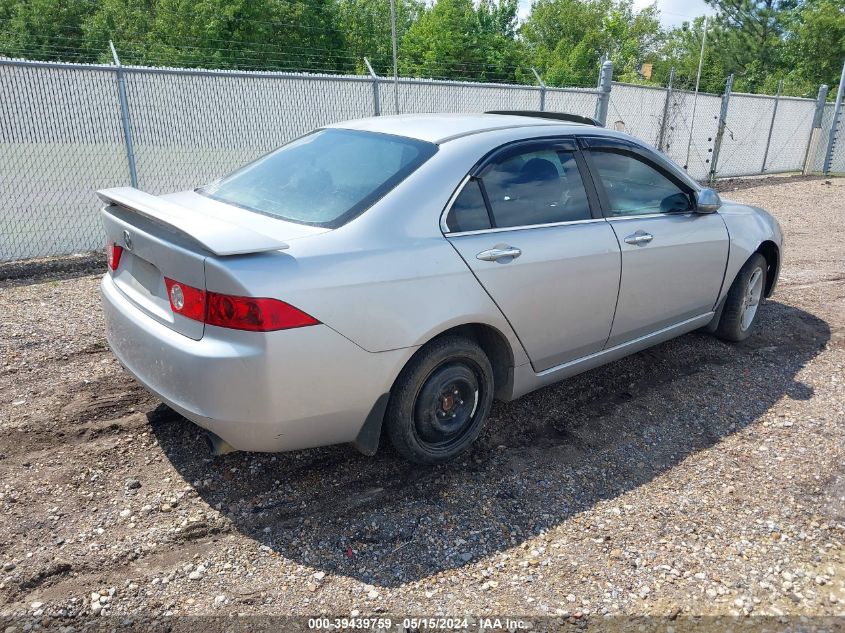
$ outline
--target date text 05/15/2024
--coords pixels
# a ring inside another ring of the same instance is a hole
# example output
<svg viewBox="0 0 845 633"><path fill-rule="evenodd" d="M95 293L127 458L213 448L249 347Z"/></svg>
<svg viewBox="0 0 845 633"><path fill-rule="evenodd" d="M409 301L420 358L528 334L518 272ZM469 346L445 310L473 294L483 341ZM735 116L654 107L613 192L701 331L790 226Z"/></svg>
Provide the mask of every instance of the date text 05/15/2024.
<svg viewBox="0 0 845 633"><path fill-rule="evenodd" d="M488 631L492 630L509 631L527 630L531 628L531 624L527 620L504 617L480 617L476 618L464 617L451 618L437 617L408 617L401 620L401 630L407 631L412 630L420 631L427 630L469 630ZM389 630L400 625L400 620L395 620L389 617L349 617L339 618L317 617L308 619L308 628L316 630L345 630L349 629L378 630Z"/></svg>

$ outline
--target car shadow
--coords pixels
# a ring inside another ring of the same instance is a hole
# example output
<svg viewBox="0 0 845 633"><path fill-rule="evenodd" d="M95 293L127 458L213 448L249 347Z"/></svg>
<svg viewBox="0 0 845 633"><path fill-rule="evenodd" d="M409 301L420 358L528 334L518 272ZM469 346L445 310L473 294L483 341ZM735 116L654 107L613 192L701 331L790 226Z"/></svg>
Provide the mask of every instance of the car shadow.
<svg viewBox="0 0 845 633"><path fill-rule="evenodd" d="M814 390L796 378L799 371L824 348L831 336L828 324L805 311L776 302L766 303L756 333L742 344L730 345L704 333L693 333L507 403L496 403L481 438L466 455L451 463L429 468L405 464L384 443L375 458L363 457L347 445L281 454L236 453L212 459L205 448L200 429L163 406L148 414L152 429L168 459L209 505L222 511L237 531L285 557L318 570L346 575L374 585L391 586L422 578L517 545L591 507L643 485L687 458L758 420L778 399L808 400Z"/></svg>

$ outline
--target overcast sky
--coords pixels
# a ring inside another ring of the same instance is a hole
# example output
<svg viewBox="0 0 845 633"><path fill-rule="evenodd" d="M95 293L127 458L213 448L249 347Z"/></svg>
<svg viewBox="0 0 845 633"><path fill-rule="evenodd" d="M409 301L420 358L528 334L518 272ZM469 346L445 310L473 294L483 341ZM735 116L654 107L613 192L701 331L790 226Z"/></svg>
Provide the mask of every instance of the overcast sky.
<svg viewBox="0 0 845 633"><path fill-rule="evenodd" d="M657 5L660 10L662 24L666 27L676 26L685 21L689 21L700 15L712 15L714 11L701 0L657 0ZM530 10L531 0L520 0L520 17L525 18ZM655 0L634 0L635 8L640 9L650 4Z"/></svg>

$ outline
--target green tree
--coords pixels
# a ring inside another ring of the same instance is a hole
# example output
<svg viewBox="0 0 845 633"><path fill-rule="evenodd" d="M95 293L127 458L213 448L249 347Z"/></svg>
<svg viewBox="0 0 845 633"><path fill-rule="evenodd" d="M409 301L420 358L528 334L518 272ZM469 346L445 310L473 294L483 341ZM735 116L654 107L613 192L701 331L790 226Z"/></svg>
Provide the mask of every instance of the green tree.
<svg viewBox="0 0 845 633"><path fill-rule="evenodd" d="M85 0L0 0L0 55L66 61L112 61L107 42L112 38L124 63L159 65L364 73L363 56L369 57L379 75L392 72L389 0ZM692 88L698 66L703 18L665 32L660 27L655 5L636 11L631 0L536 0L524 24L517 22L518 0L397 0L400 73L407 75L485 81L534 82L530 67L536 67L549 85L594 86L602 58L613 60L616 79L634 82L647 81L639 73L644 62L653 63L652 83L664 84L673 65L677 70L676 85ZM782 78L786 94L814 95L820 82L837 85L845 43L845 5L842 0L706 0L718 12L709 25L700 89L720 93L728 74L735 73L735 90L773 92Z"/></svg>
<svg viewBox="0 0 845 633"><path fill-rule="evenodd" d="M390 16L390 0L339 0L339 12L340 28L343 34L346 52L356 64L357 72L365 73L363 58L367 57L379 75L392 75L392 46ZM397 38L400 43L405 33L416 20L425 7L421 0L396 0L397 26Z"/></svg>
<svg viewBox="0 0 845 633"><path fill-rule="evenodd" d="M727 72L735 74L735 89L750 92L758 91L766 84L767 76L780 67L783 40L786 29L786 21L790 11L796 6L797 0L706 0L717 12L714 24L714 42L720 55L722 64Z"/></svg>
<svg viewBox="0 0 845 633"><path fill-rule="evenodd" d="M670 30L666 36L661 54L654 64L653 82L659 85L666 85L672 66L676 72L674 87L692 90L694 88L698 70L704 26L704 17L698 17L691 24L686 22L680 26ZM711 25L708 29L700 85L700 91L718 94L723 91L728 73L725 69L719 43L720 32Z"/></svg>
<svg viewBox="0 0 845 633"><path fill-rule="evenodd" d="M45 60L80 61L85 62L93 60L83 46L83 20L93 12L97 4L95 0L0 0L0 51L9 56Z"/></svg>
<svg viewBox="0 0 845 633"><path fill-rule="evenodd" d="M522 47L515 37L517 3L513 0L483 0L477 8L471 0L440 0L432 6L425 9L407 31L402 40L399 61L402 73L414 76L489 81L506 81L515 80Z"/></svg>
<svg viewBox="0 0 845 633"><path fill-rule="evenodd" d="M103 42L113 39L122 59L128 63L196 67L336 71L349 72L354 66L345 51L338 20L337 4L332 0L271 0L263 3L250 0L103 0L98 9L85 22L85 40L88 47L100 51L101 60L109 57Z"/></svg>
<svg viewBox="0 0 845 633"><path fill-rule="evenodd" d="M481 0L477 9L480 33L479 44L482 48L482 55L491 73L492 78L503 81L516 81L532 83L536 80L531 74L524 44L517 39L518 21L518 0Z"/></svg>
<svg viewBox="0 0 845 633"><path fill-rule="evenodd" d="M92 56L107 64L112 58L108 45L109 39L114 41L122 61L126 63L147 63L148 36L152 32L155 20L153 0L101 0L98 9L83 22L83 44Z"/></svg>
<svg viewBox="0 0 845 633"><path fill-rule="evenodd" d="M614 74L622 81L638 81L640 68L645 61L652 59L660 47L664 38L664 34L660 27L659 12L655 5L648 6L639 11L634 11L631 1L611 4L606 12L603 25L605 55L614 62Z"/></svg>
<svg viewBox="0 0 845 633"><path fill-rule="evenodd" d="M839 0L807 0L795 8L787 18L788 34L785 40L783 55L783 65L787 71L784 77L784 89L791 94L814 96L820 84L825 83L832 87L838 85L845 55L845 5Z"/></svg>
<svg viewBox="0 0 845 633"><path fill-rule="evenodd" d="M614 62L615 76L627 80L637 80L640 65L658 51L662 36L657 8L653 5L636 12L630 0L539 0L533 5L531 13L521 29L521 33L530 51L532 60L548 84L586 86L595 85L602 58L607 58Z"/></svg>

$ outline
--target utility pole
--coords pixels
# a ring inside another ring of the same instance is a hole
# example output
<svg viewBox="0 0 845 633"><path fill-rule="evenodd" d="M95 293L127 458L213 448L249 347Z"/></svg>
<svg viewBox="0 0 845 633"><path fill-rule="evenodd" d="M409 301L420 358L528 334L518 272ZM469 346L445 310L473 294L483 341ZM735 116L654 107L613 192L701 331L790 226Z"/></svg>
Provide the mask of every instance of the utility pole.
<svg viewBox="0 0 845 633"><path fill-rule="evenodd" d="M395 109L395 113L399 115L399 97L398 74L397 38L396 21L396 0L390 0L391 33L393 65L394 93Z"/></svg>
<svg viewBox="0 0 845 633"><path fill-rule="evenodd" d="M707 31L708 16L705 16L703 25L702 40L700 52L700 56L696 80L693 105L692 116L690 127L690 132L684 169L688 169L689 159L695 121L696 107L704 56Z"/></svg>

